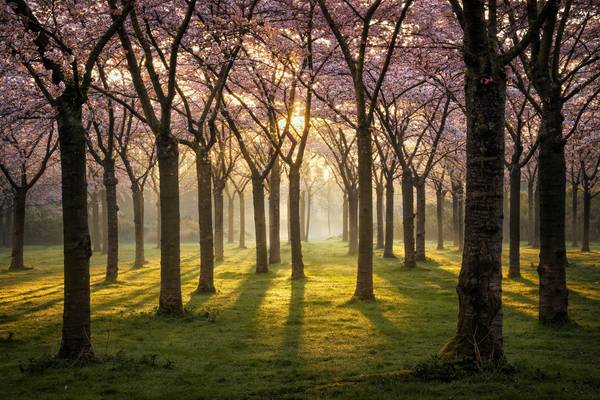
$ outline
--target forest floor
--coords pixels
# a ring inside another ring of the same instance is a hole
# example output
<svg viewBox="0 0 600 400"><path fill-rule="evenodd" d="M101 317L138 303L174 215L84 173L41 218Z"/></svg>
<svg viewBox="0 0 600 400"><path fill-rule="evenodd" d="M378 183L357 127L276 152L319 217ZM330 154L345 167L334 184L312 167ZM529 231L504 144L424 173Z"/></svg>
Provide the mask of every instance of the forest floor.
<svg viewBox="0 0 600 400"><path fill-rule="evenodd" d="M355 282L355 259L346 255L346 247L337 240L303 244L307 278L300 281L290 281L289 246L283 245L283 262L264 275L254 274L254 248L241 250L227 244L225 261L216 266L215 280L218 291L215 295L192 295L198 281L198 245L188 244L182 246L182 287L187 313L183 318L168 318L155 316L159 287L159 254L155 248L147 248L148 263L141 269L132 270L133 246L122 246L119 282L113 285L103 285L104 256L95 255L92 260L92 326L94 349L100 361L81 367L67 366L52 360L60 344L62 305L62 253L59 247L26 247L26 264L35 269L17 273L7 273L8 253L5 248L0 255L0 397L4 399L81 399L344 398L458 398L515 399L598 398L600 391L600 247L586 254L570 248L568 275L570 315L578 324L557 330L537 323L538 288L535 267L537 251L524 245L522 257L523 279L503 281L505 353L513 371L463 375L460 370L437 371L425 368L455 330L457 307L455 288L460 265L460 253L453 248L440 251L428 247L429 260L411 271L402 267L400 259L384 260L378 250L374 258L375 302L350 302ZM401 255L400 243L395 250Z"/></svg>

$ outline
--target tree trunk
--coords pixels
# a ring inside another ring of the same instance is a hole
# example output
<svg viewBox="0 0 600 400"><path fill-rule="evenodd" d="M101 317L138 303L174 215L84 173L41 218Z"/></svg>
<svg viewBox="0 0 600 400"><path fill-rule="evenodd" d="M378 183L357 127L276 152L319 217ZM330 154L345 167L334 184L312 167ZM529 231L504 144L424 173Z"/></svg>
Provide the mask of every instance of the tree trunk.
<svg viewBox="0 0 600 400"><path fill-rule="evenodd" d="M252 176L252 181L253 201L254 211L255 234L256 248L256 273L267 273L268 271L267 244L266 231L266 222L264 198L264 191L263 180L259 177Z"/></svg>
<svg viewBox="0 0 600 400"><path fill-rule="evenodd" d="M402 176L402 193L403 225L404 258L404 265L408 268L414 268L416 264L414 230L413 183L413 179L410 171L404 170Z"/></svg>
<svg viewBox="0 0 600 400"><path fill-rule="evenodd" d="M106 190L102 189L100 192L101 213L101 219L100 217L101 225L101 232L102 236L101 249L101 254L107 254L108 248L108 214L107 195Z"/></svg>
<svg viewBox="0 0 600 400"><path fill-rule="evenodd" d="M376 186L376 222L377 226L376 237L376 249L380 249L384 248L384 224L383 197L384 187L383 183L378 183Z"/></svg>
<svg viewBox="0 0 600 400"><path fill-rule="evenodd" d="M213 229L212 222L212 198L211 163L208 151L199 148L196 153L196 167L198 192L197 196L198 200L198 213L200 248L200 271L197 292L202 293L215 293L214 280Z"/></svg>
<svg viewBox="0 0 600 400"><path fill-rule="evenodd" d="M577 216L578 210L578 185L573 184L572 187L572 217L571 224L572 246L575 247L578 245L578 214Z"/></svg>
<svg viewBox="0 0 600 400"><path fill-rule="evenodd" d="M177 142L169 132L161 132L158 136L156 142L160 184L160 209L161 231L161 280L158 312L165 314L183 314L183 308L181 292L180 269L180 215L179 192L179 155Z"/></svg>
<svg viewBox="0 0 600 400"><path fill-rule="evenodd" d="M301 231L300 202L300 174L299 167L291 164L289 174L289 208L290 234L292 269L292 279L303 278L304 276L304 266L302 258Z"/></svg>
<svg viewBox="0 0 600 400"><path fill-rule="evenodd" d="M541 216L540 211L540 198L539 181L539 177L536 181L536 186L534 196L534 225L533 248L539 248L540 244L540 220Z"/></svg>
<svg viewBox="0 0 600 400"><path fill-rule="evenodd" d="M502 274L501 270L504 162L504 119L506 96L506 79L502 71L479 71L471 65L466 73L465 93L467 116L467 139L466 146L467 160L464 250L457 291L459 299L459 314L456 334L443 350L443 354L453 358L468 359L478 364L489 362L496 364L503 362Z"/></svg>
<svg viewBox="0 0 600 400"><path fill-rule="evenodd" d="M357 280L354 297L363 300L369 300L374 298L373 283L373 200L372 177L372 167L373 161L372 156L371 129L365 115L363 113L366 108L360 105L364 99L360 96L357 100L357 118L358 122L357 137L358 167L358 245ZM355 81L355 93L363 93L362 84Z"/></svg>
<svg viewBox="0 0 600 400"><path fill-rule="evenodd" d="M393 251L394 229L394 196L393 177L393 173L391 172L387 175L386 179L385 198L386 202L385 207L385 236L384 249L383 258L395 258Z"/></svg>
<svg viewBox="0 0 600 400"><path fill-rule="evenodd" d="M281 262L280 241L280 185L281 177L280 164L279 160L276 160L270 172L269 189L270 187L269 198L269 264L276 264Z"/></svg>
<svg viewBox="0 0 600 400"><path fill-rule="evenodd" d="M508 241L510 236L510 221L509 217L510 210L509 212L510 199L509 201L510 193L510 186L505 185L504 189L503 198L503 220L502 231L503 241Z"/></svg>
<svg viewBox="0 0 600 400"><path fill-rule="evenodd" d="M452 218L453 224L452 228L453 238L453 244L455 247L459 247L459 241L460 243L459 234L459 223L460 225L459 216L459 205L457 187L456 183L453 180L452 185L452 194L451 192L452 200Z"/></svg>
<svg viewBox="0 0 600 400"><path fill-rule="evenodd" d="M348 242L349 238L348 223L349 213L348 196L346 191L345 190L343 194L342 215L342 241L344 242Z"/></svg>
<svg viewBox="0 0 600 400"><path fill-rule="evenodd" d="M290 205L289 192L288 190L287 209L287 218L286 216L287 224L287 243L290 244L291 244L291 229L290 214L291 216Z"/></svg>
<svg viewBox="0 0 600 400"><path fill-rule="evenodd" d="M8 208L4 208L3 204L1 207L0 205L0 247L7 247L8 243L8 238L7 240L8 232L7 233L8 225L8 219L6 215L8 210Z"/></svg>
<svg viewBox="0 0 600 400"><path fill-rule="evenodd" d="M531 178L528 182L527 191L528 189L528 245L533 246L535 239L535 208L534 191L534 187L535 179Z"/></svg>
<svg viewBox="0 0 600 400"><path fill-rule="evenodd" d="M64 251L64 308L61 346L58 354L60 358L76 359L80 360L93 357L90 317L90 283L89 260L92 254L88 223L87 206L86 151L85 129L82 124L82 106L76 100L75 88L68 86L58 100L58 111L57 120L60 150L62 201Z"/></svg>
<svg viewBox="0 0 600 400"><path fill-rule="evenodd" d="M233 243L234 241L234 201L235 193L231 193L233 194L230 197L228 194L228 228L227 243Z"/></svg>
<svg viewBox="0 0 600 400"><path fill-rule="evenodd" d="M160 196L157 196L157 199L155 204L156 208L156 247L157 249L161 248L161 230L162 232L161 223L161 209Z"/></svg>
<svg viewBox="0 0 600 400"><path fill-rule="evenodd" d="M509 267L508 276L512 278L517 278L521 276L520 271L520 207L521 209L520 197L521 169L517 162L510 165L509 174L510 197L509 220L510 225L509 252Z"/></svg>
<svg viewBox="0 0 600 400"><path fill-rule="evenodd" d="M215 184L213 189L214 201L214 255L217 262L223 261L224 257L224 198L223 194L224 188L224 184Z"/></svg>
<svg viewBox="0 0 600 400"><path fill-rule="evenodd" d="M26 203L27 189L18 189L14 192L13 215L13 222L11 262L9 267L9 271L16 271L25 269L23 255L24 257L24 233L25 223Z"/></svg>
<svg viewBox="0 0 600 400"><path fill-rule="evenodd" d="M425 189L425 182L423 178L415 179L416 197L417 204L416 223L416 261L425 261L426 257L425 250Z"/></svg>
<svg viewBox="0 0 600 400"><path fill-rule="evenodd" d="M444 222L444 193L442 188L436 188L436 208L437 230L437 249L440 250L444 249L444 234L443 230Z"/></svg>
<svg viewBox="0 0 600 400"><path fill-rule="evenodd" d="M303 190L301 190L300 195L300 231L301 239L302 241L306 241L306 231L305 227L306 221L306 192Z"/></svg>
<svg viewBox="0 0 600 400"><path fill-rule="evenodd" d="M349 224L348 229L348 234L349 248L348 255L355 255L358 250L358 195L357 190L353 188L348 191L348 220Z"/></svg>
<svg viewBox="0 0 600 400"><path fill-rule="evenodd" d="M132 194L133 204L134 220L135 242L135 258L133 267L138 268L142 267L146 261L145 259L144 246L144 196L143 192L137 184L133 184L132 187Z"/></svg>
<svg viewBox="0 0 600 400"><path fill-rule="evenodd" d="M457 208L458 214L458 248L461 252L464 248L465 236L465 201L464 190L462 184L459 184L458 191L459 189L458 196L458 204Z"/></svg>
<svg viewBox="0 0 600 400"><path fill-rule="evenodd" d="M245 203L244 192L238 192L239 198L239 215L239 248L242 249L246 248L245 243Z"/></svg>
<svg viewBox="0 0 600 400"><path fill-rule="evenodd" d="M591 206L591 192L589 182L584 182L583 189L583 226L582 241L582 245L581 252L590 252L590 228Z"/></svg>
<svg viewBox="0 0 600 400"><path fill-rule="evenodd" d="M98 192L93 192L91 195L91 207L92 229L92 235L93 251L97 252L101 251L101 239L100 224L99 207Z"/></svg>
<svg viewBox="0 0 600 400"><path fill-rule="evenodd" d="M539 288L540 296L539 320L544 323L563 324L569 322L568 309L568 290L566 284L565 207L566 173L564 149L564 140L562 136L562 125L563 117L561 112L562 106L559 91L552 98L544 102L542 113L542 124L539 136L540 141L538 166L540 222L540 253L538 271L540 282Z"/></svg>
<svg viewBox="0 0 600 400"><path fill-rule="evenodd" d="M118 215L117 194L116 190L117 180L115 175L114 160L110 159L104 161L104 171L103 182L105 189L106 196L107 248L107 260L105 281L109 283L113 283L117 281L118 275Z"/></svg>
<svg viewBox="0 0 600 400"><path fill-rule="evenodd" d="M306 212L306 222L305 241L308 242L309 240L310 221L311 215L311 208L312 194L310 191L307 193Z"/></svg>

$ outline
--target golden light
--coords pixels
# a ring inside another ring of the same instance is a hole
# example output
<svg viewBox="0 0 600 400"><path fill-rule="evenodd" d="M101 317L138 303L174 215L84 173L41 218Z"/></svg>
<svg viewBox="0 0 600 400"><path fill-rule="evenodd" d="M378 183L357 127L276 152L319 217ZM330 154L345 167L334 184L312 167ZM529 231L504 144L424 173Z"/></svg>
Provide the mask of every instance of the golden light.
<svg viewBox="0 0 600 400"><path fill-rule="evenodd" d="M110 71L107 77L107 80L112 83L115 82L121 81L123 77L121 71L115 68Z"/></svg>

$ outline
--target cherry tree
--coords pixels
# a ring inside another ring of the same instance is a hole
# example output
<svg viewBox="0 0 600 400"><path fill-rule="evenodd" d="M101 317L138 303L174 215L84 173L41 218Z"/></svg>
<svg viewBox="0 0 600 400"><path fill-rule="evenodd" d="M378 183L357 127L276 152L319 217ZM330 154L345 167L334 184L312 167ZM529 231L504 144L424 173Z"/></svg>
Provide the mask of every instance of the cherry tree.
<svg viewBox="0 0 600 400"><path fill-rule="evenodd" d="M21 96L11 98L20 99L19 103L13 102L3 104L0 113L11 117L4 119L0 129L0 169L9 185L12 196L12 236L11 241L12 249L9 271L17 271L27 269L24 263L24 238L27 198L30 191L46 171L58 146L53 121L47 117L48 113L47 107L35 92L35 84L25 77L17 75L10 77L3 77L2 92L7 93L16 88L9 88L14 84L18 85ZM31 101L24 96L26 87L30 88Z"/></svg>
<svg viewBox="0 0 600 400"><path fill-rule="evenodd" d="M2 15L3 54L10 54L13 64L29 73L53 110L57 125L61 158L65 280L63 325L61 346L58 355L63 358L86 359L93 355L91 340L90 315L89 260L91 249L87 213L85 131L82 119L82 109L87 100L88 91L93 78L92 74L98 57L131 10L131 2L120 7L114 2L107 4L100 0L77 4L48 2L31 0L6 0L7 10Z"/></svg>
<svg viewBox="0 0 600 400"><path fill-rule="evenodd" d="M154 7L141 7L137 2L129 17L127 24L119 24L118 35L127 63L129 73L142 110L143 116L133 109L129 110L147 123L155 138L159 171L160 201L161 206L160 215L161 221L169 221L161 224L161 283L158 313L171 314L183 314L183 304L181 294L180 265L180 217L179 194L179 152L177 140L171 130L172 108L176 92L177 64L182 41L194 13L196 0L182 3L177 1L161 4ZM149 25L149 21L159 19L168 25L164 28L172 34L172 40L157 42L155 36L158 32L142 28ZM144 63L139 62L143 54ZM136 48L131 38L135 39Z"/></svg>
<svg viewBox="0 0 600 400"><path fill-rule="evenodd" d="M363 300L374 299L372 256L373 252L372 195L372 141L371 132L376 102L397 45L403 23L413 0L405 0L400 8L395 2L386 3L383 7L383 1L377 0L363 4L353 4L353 2L342 2L330 4L325 0L319 0L319 5L324 17L332 32L339 47L349 73L355 98L355 113L358 156L359 204L359 229L357 279L354 297ZM374 44L383 47L383 51L374 53L366 51ZM376 62L368 56L376 58Z"/></svg>

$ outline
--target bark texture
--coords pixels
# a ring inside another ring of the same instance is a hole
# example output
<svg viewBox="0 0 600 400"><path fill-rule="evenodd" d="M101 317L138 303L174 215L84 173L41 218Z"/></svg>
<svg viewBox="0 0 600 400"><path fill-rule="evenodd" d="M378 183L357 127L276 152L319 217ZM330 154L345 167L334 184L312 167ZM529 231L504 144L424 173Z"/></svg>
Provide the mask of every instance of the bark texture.
<svg viewBox="0 0 600 400"><path fill-rule="evenodd" d="M24 257L24 240L25 222L26 204L27 190L17 189L14 193L12 235L12 239L11 262L9 267L9 271L16 271L25 269L23 255Z"/></svg>
<svg viewBox="0 0 600 400"><path fill-rule="evenodd" d="M506 95L506 77L498 65L491 70L475 68L470 66L466 74L465 92L467 115L467 143L466 208L463 258L457 289L459 300L459 312L456 334L443 350L443 354L452 358L466 358L479 364L483 362L501 363L504 359L503 350L502 278L501 267L502 240L504 145L504 118Z"/></svg>
<svg viewBox="0 0 600 400"><path fill-rule="evenodd" d="M280 192L281 170L280 163L277 159L274 163L270 172L269 185L270 192L269 193L269 264L276 264L281 262L280 239Z"/></svg>
<svg viewBox="0 0 600 400"><path fill-rule="evenodd" d="M105 189L100 191L101 215L100 219L101 223L101 233L102 237L101 248L101 254L107 254L108 248L108 211L107 198L107 194Z"/></svg>
<svg viewBox="0 0 600 400"><path fill-rule="evenodd" d="M105 281L111 283L116 282L118 277L118 215L117 194L116 187L118 182L115 175L115 165L113 159L106 159L103 164L104 171L103 182L105 188L106 208L106 223L107 245L106 251L107 257L106 272Z"/></svg>
<svg viewBox="0 0 600 400"><path fill-rule="evenodd" d="M436 188L436 208L437 230L437 249L440 250L444 249L444 191L440 188Z"/></svg>
<svg viewBox="0 0 600 400"><path fill-rule="evenodd" d="M382 181L376 185L376 228L377 226L376 235L376 249L384 249L384 212L383 208L384 186Z"/></svg>
<svg viewBox="0 0 600 400"><path fill-rule="evenodd" d="M373 220L372 177L372 141L370 127L365 117L359 111L358 120L357 138L358 160L358 244L357 277L356 287L354 297L361 300L369 300L374 298L373 283ZM365 110L364 106L358 106L357 110ZM354 91L362 90L356 87ZM363 100L359 98L357 104Z"/></svg>
<svg viewBox="0 0 600 400"><path fill-rule="evenodd" d="M416 248L415 257L417 261L425 261L426 257L425 250L425 218L426 220L425 211L426 203L425 194L425 184L424 179L415 179L416 197L417 202L416 225Z"/></svg>
<svg viewBox="0 0 600 400"><path fill-rule="evenodd" d="M582 243L581 252L590 252L590 229L591 207L591 197L592 199L591 191L589 185L584 183L583 200L583 222Z"/></svg>
<svg viewBox="0 0 600 400"><path fill-rule="evenodd" d="M196 153L196 167L198 187L198 206L200 245L200 271L197 292L202 293L215 293L214 280L213 230L212 221L212 200L211 163L208 152L202 149L198 149Z"/></svg>
<svg viewBox="0 0 600 400"><path fill-rule="evenodd" d="M266 222L264 198L264 191L263 180L259 177L252 177L252 184L255 230L256 256L256 273L268 273L268 267L267 242L266 233Z"/></svg>
<svg viewBox="0 0 600 400"><path fill-rule="evenodd" d="M227 243L234 243L234 210L235 206L234 203L235 193L232 193L230 196L228 191L228 215L227 213L228 219L228 224Z"/></svg>
<svg viewBox="0 0 600 400"><path fill-rule="evenodd" d="M101 252L101 231L100 222L99 207L98 192L93 192L91 195L91 208L92 230L92 234L93 252Z"/></svg>
<svg viewBox="0 0 600 400"><path fill-rule="evenodd" d="M144 192L140 189L138 185L132 185L132 195L134 218L135 242L135 253L134 268L140 268L145 264L144 237Z"/></svg>
<svg viewBox="0 0 600 400"><path fill-rule="evenodd" d="M304 266L302 256L300 208L300 174L299 167L295 165L291 165L289 175L289 207L290 235L292 270L292 279L304 278Z"/></svg>
<svg viewBox="0 0 600 400"><path fill-rule="evenodd" d="M224 185L220 183L214 185L213 191L214 203L214 253L215 261L220 262L224 260L224 198L223 194L224 190Z"/></svg>
<svg viewBox="0 0 600 400"><path fill-rule="evenodd" d="M578 245L578 190L578 186L574 185L572 187L572 198L571 205L572 209L571 226L572 246L575 247Z"/></svg>
<svg viewBox="0 0 600 400"><path fill-rule="evenodd" d="M527 184L527 189L528 211L528 245L533 246L535 239L535 204L534 195L535 179L531 178L530 179Z"/></svg>
<svg viewBox="0 0 600 400"><path fill-rule="evenodd" d="M358 194L355 188L348 190L348 236L349 248L348 255L355 255L358 251Z"/></svg>
<svg viewBox="0 0 600 400"><path fill-rule="evenodd" d="M243 191L238 192L239 200L239 244L238 248L242 249L246 248L245 241L246 228L245 227L245 196Z"/></svg>
<svg viewBox="0 0 600 400"><path fill-rule="evenodd" d="M394 229L394 194L393 177L391 173L390 173L386 180L385 197L386 202L385 205L385 236L383 258L396 258L393 251Z"/></svg>
<svg viewBox="0 0 600 400"><path fill-rule="evenodd" d="M513 163L510 168L509 173L510 198L509 217L510 228L509 245L509 267L508 276L512 278L517 278L521 276L520 269L520 213L521 201L520 197L521 169L518 163Z"/></svg>
<svg viewBox="0 0 600 400"><path fill-rule="evenodd" d="M342 241L347 242L349 239L349 234L348 219L349 217L348 212L349 214L348 196L346 191L345 190L343 195L342 214Z"/></svg>
<svg viewBox="0 0 600 400"><path fill-rule="evenodd" d="M561 100L552 100L543 103L541 132L540 133L538 181L540 216L539 220L540 238L540 256L538 268L538 273L540 281L539 290L540 295L539 318L542 323L563 324L568 322L568 291L566 283L566 273L565 222L564 218L565 210L566 170L565 164L564 141L562 134L562 107Z"/></svg>
<svg viewBox="0 0 600 400"><path fill-rule="evenodd" d="M160 223L161 265L161 279L158 312L164 314L183 314L183 308L181 292L180 269L180 215L179 192L179 152L177 143L174 137L167 132L162 132L156 139L160 184L160 221L165 223Z"/></svg>
<svg viewBox="0 0 600 400"><path fill-rule="evenodd" d="M416 264L414 229L413 181L411 171L405 171L402 175L402 199L403 221L404 262L405 267L410 268L414 268Z"/></svg>
<svg viewBox="0 0 600 400"><path fill-rule="evenodd" d="M58 113L57 120L61 157L61 177L64 247L64 303L62 337L60 349L58 354L60 358L76 359L93 357L90 315L90 283L89 262L92 252L88 224L87 206L86 151L85 129L82 125L82 106L76 99L76 88L69 86L58 100Z"/></svg>

